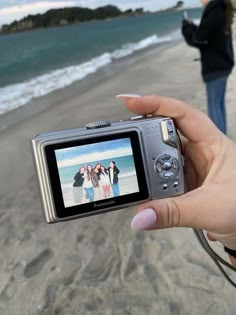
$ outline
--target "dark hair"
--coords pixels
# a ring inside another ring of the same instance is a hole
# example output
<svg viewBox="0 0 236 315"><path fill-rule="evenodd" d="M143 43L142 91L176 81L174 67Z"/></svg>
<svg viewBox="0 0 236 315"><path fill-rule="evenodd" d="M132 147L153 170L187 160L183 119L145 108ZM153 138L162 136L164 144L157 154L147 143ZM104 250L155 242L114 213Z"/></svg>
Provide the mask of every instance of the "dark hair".
<svg viewBox="0 0 236 315"><path fill-rule="evenodd" d="M79 169L79 172L81 172L82 168L85 169L84 165L83 167L82 165Z"/></svg>
<svg viewBox="0 0 236 315"><path fill-rule="evenodd" d="M107 173L107 169L103 166L105 165L101 165L101 171L102 173L102 168L104 168L104 173L108 174Z"/></svg>
<svg viewBox="0 0 236 315"><path fill-rule="evenodd" d="M88 164L86 169L87 173L87 177L90 182L92 176L93 168L91 164ZM88 170L88 167L91 167L91 171Z"/></svg>
<svg viewBox="0 0 236 315"><path fill-rule="evenodd" d="M234 8L231 0L224 0L225 4L225 10L226 24L225 28L226 32L231 33L232 31L232 26L234 17L234 13L235 9Z"/></svg>

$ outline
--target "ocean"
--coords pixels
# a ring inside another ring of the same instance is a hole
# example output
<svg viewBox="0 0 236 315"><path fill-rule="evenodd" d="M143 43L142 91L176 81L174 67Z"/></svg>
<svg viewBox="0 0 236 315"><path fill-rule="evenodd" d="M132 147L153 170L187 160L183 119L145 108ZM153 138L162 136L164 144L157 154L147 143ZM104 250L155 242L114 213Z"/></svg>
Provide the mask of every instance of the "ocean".
<svg viewBox="0 0 236 315"><path fill-rule="evenodd" d="M81 80L93 73L117 60L130 56L140 51L152 46L175 41L181 38L180 28L182 17L182 11L174 11L170 12L156 13L141 16L125 17L101 21L97 21L69 26L37 30L33 31L0 36L0 115L26 104L33 99L48 94L53 91L66 87L77 81ZM188 11L190 18L199 20L202 10L200 9L193 9Z"/></svg>
<svg viewBox="0 0 236 315"><path fill-rule="evenodd" d="M89 161L85 164L87 165L81 164L76 165L60 168L59 167L59 172L60 180L62 185L69 184L71 185L74 181L74 177L77 173L79 170L81 166L92 165L94 168L97 163L99 163L102 165L106 168L108 168L111 161L111 159L107 159L105 160L93 161ZM133 157L132 155L128 156L119 157L112 159L116 164L116 165L120 171L119 177L121 178L124 177L128 177L134 175L136 175L135 167Z"/></svg>

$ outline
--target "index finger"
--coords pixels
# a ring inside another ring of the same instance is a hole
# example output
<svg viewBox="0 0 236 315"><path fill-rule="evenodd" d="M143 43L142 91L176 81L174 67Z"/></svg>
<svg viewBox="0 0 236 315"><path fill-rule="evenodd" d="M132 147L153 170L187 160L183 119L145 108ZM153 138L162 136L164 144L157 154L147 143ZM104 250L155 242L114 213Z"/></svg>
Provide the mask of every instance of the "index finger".
<svg viewBox="0 0 236 315"><path fill-rule="evenodd" d="M218 139L218 138L221 133L214 124L205 114L200 111L181 101L172 98L155 95L152 95L140 97L135 97L135 98L123 95L118 95L117 98L122 99L127 107L130 111L140 115L155 115L166 116L170 117L174 119L177 127L180 131L186 138L192 142L200 142L202 141L213 142Z"/></svg>

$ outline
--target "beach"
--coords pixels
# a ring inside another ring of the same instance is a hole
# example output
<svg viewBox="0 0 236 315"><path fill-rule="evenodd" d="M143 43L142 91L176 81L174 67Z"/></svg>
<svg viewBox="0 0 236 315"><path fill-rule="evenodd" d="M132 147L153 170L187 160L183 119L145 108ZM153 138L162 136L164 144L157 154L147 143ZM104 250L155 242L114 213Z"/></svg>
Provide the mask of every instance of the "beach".
<svg viewBox="0 0 236 315"><path fill-rule="evenodd" d="M137 192L139 191L139 189L136 175L133 175L129 176L124 176L119 179L119 183L120 195L122 196ZM69 184L66 184L62 185L62 191L65 207L70 207L75 205L76 203L73 191L73 183ZM104 200L104 195L102 187L100 189L100 194ZM110 185L110 190L111 194L110 198L114 197L113 196L112 192L112 188ZM83 202L80 203L85 203L89 201L83 198Z"/></svg>
<svg viewBox="0 0 236 315"><path fill-rule="evenodd" d="M161 94L181 99L206 113L206 97L205 90L200 74L199 52L188 47L181 41L173 45L168 45L157 50L153 49L126 67L99 79L94 73L88 79L94 83L90 86L85 82L76 82L71 86L35 100L32 104L34 108L39 104L40 108L29 115L13 113L8 113L9 127L0 130L0 209L0 239L1 245L0 266L0 315L7 315L141 315L145 314L184 315L231 315L236 314L235 291L221 275L215 265L200 246L192 231L188 229L173 229L135 233L129 226L136 209L127 209L69 222L52 225L48 225L44 222L29 141L37 134L47 131L81 127L90 121L126 119L133 115L120 102L115 99L115 95L123 93L148 94ZM236 93L236 74L235 69L228 84L227 102L229 137L236 141L235 107ZM226 258L220 245L213 245ZM23 112L32 105L20 108ZM103 72L109 71L104 68Z"/></svg>

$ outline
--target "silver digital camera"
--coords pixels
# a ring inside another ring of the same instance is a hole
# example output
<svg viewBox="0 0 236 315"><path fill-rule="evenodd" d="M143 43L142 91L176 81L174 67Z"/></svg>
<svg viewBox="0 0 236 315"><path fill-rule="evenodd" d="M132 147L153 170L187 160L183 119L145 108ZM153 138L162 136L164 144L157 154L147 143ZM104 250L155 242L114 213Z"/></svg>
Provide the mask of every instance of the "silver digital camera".
<svg viewBox="0 0 236 315"><path fill-rule="evenodd" d="M87 124L85 128L51 132L38 135L32 141L32 148L46 222L52 223L79 218L133 206L150 200L176 196L184 193L185 189L183 161L181 150L181 144L173 120L166 117L147 117L137 116L125 121L109 122L103 121Z"/></svg>

